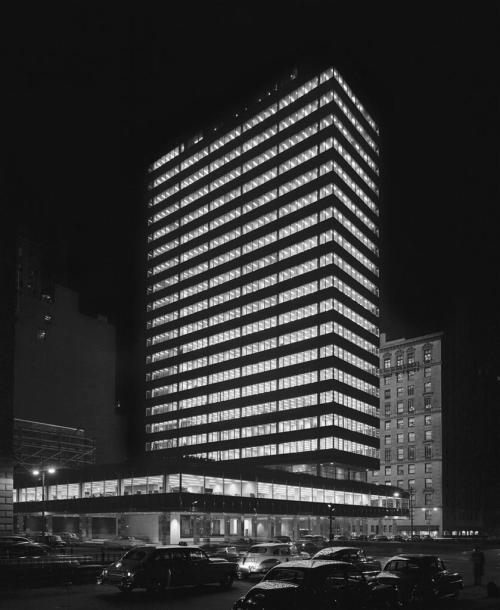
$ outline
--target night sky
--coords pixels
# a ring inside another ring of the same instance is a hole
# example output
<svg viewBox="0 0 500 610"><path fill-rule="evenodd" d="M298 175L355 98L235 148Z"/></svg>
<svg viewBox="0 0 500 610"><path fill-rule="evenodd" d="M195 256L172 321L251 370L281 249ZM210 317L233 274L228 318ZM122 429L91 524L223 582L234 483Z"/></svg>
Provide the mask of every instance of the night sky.
<svg viewBox="0 0 500 610"><path fill-rule="evenodd" d="M465 294L496 303L498 287L499 167L499 3L426 3L286 1L233 2L77 2L19 3L2 17L4 121L3 133L6 200L15 220L35 239L47 246L47 262L67 284L79 291L85 311L106 313L117 326L124 369L140 336L141 276L145 201L144 190L146 167L178 138L223 115L225 109L238 108L261 87L297 61L320 58L337 66L377 119L382 133L382 328L393 337L440 330L457 300Z"/></svg>

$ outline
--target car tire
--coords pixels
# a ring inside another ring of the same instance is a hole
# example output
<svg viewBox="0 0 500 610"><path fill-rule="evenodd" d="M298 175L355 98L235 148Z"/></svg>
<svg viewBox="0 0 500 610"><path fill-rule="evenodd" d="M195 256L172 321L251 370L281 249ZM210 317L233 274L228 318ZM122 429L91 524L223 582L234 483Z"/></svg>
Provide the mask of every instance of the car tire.
<svg viewBox="0 0 500 610"><path fill-rule="evenodd" d="M228 590L232 587L233 583L233 577L231 574L228 574L224 575L219 584L221 589L224 590Z"/></svg>
<svg viewBox="0 0 500 610"><path fill-rule="evenodd" d="M119 585L118 588L120 591L121 592L125 594L129 594L133 589L134 588L132 584L122 584L124 585Z"/></svg>
<svg viewBox="0 0 500 610"><path fill-rule="evenodd" d="M153 593L160 593L164 591L165 589L165 583L162 581L153 581L147 588L148 592Z"/></svg>
<svg viewBox="0 0 500 610"><path fill-rule="evenodd" d="M417 607L424 607L429 601L435 597L431 592L419 585L415 585L410 592L409 599L410 604L412 604Z"/></svg>

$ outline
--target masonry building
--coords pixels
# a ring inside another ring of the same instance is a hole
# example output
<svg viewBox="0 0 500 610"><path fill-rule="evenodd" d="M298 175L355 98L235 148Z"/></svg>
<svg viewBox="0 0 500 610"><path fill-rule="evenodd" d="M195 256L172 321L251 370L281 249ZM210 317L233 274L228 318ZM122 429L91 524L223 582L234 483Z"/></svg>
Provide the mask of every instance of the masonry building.
<svg viewBox="0 0 500 610"><path fill-rule="evenodd" d="M390 516L382 522L382 533L403 533L409 535L412 527L415 534L443 534L443 502L442 479L443 474L442 379L442 345L443 333L435 333L409 339L388 340L382 332L380 353L381 452L380 469L369 472L369 481L383 485L395 486L407 490L411 495L412 523L410 518L396 519Z"/></svg>

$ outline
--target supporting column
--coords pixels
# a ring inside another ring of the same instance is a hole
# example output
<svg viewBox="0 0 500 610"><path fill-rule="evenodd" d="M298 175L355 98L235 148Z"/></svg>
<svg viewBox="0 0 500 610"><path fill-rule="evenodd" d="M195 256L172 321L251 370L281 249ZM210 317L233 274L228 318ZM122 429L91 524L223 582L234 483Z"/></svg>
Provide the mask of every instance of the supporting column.
<svg viewBox="0 0 500 610"><path fill-rule="evenodd" d="M180 533L180 513L170 513L170 544L178 544L181 538Z"/></svg>

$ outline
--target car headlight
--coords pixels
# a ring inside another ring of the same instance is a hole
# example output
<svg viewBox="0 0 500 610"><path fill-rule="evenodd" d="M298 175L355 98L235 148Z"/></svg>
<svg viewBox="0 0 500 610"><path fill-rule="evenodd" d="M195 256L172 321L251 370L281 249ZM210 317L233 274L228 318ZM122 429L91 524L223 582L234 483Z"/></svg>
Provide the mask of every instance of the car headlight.
<svg viewBox="0 0 500 610"><path fill-rule="evenodd" d="M103 569L102 573L101 574L102 577L107 577L108 575L108 569Z"/></svg>

